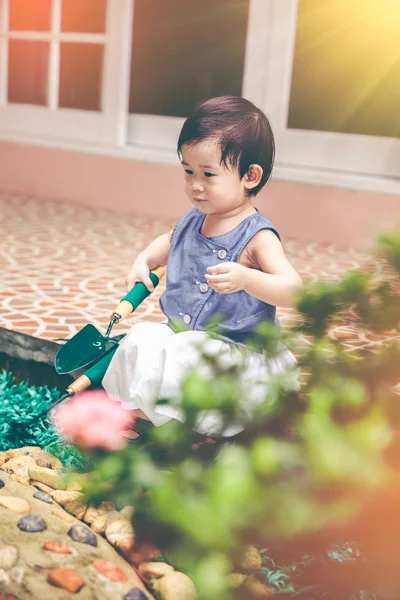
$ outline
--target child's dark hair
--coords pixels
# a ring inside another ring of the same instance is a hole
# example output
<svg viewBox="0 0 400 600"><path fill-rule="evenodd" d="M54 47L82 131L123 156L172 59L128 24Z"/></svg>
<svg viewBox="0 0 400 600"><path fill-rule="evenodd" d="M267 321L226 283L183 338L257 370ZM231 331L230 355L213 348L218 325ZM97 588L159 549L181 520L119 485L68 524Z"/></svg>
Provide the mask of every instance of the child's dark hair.
<svg viewBox="0 0 400 600"><path fill-rule="evenodd" d="M201 104L186 120L182 128L178 142L178 154L181 158L182 146L187 145L192 146L206 139L215 139L219 142L221 151L221 163L227 167L231 166L238 169L241 178L246 174L252 164L259 164L263 169L263 176L258 186L246 193L254 197L264 186L270 177L274 161L275 151L274 136L269 122L264 113L248 100L237 96L223 96L211 99Z"/></svg>

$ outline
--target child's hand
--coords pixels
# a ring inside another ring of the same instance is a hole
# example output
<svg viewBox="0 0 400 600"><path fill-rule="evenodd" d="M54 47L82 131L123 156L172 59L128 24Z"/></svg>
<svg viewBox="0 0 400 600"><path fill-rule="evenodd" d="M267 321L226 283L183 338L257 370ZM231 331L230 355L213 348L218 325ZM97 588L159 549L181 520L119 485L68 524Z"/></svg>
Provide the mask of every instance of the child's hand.
<svg viewBox="0 0 400 600"><path fill-rule="evenodd" d="M207 282L210 287L217 292L223 294L228 294L240 291L244 289L246 276L248 269L245 267L235 262L225 262L219 265L208 267L205 276Z"/></svg>
<svg viewBox="0 0 400 600"><path fill-rule="evenodd" d="M138 256L133 264L131 269L128 274L126 282L128 291L130 291L136 282L142 282L150 292L154 291L154 286L149 276L150 270L146 260L143 256L139 255Z"/></svg>

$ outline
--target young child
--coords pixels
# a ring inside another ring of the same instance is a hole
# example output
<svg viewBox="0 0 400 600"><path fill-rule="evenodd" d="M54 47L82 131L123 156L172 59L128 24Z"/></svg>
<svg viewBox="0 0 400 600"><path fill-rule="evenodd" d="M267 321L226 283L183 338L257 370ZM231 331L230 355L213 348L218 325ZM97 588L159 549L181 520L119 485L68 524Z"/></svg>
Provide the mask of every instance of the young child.
<svg viewBox="0 0 400 600"><path fill-rule="evenodd" d="M173 229L155 239L135 260L128 276L128 287L141 280L150 291L154 288L148 274L156 267L167 264L166 289L160 299L161 308L169 321L165 323L142 322L135 324L121 343L103 380L103 385L109 396L120 400L125 408L134 410L137 417L148 419L157 427L172 419L183 419L176 400L179 396L181 383L190 367L199 364L199 342L206 340L207 350L226 363L240 365L244 399L243 414L250 414L254 404L265 400L268 382L273 374L295 369L296 360L285 347L275 359L267 359L264 354L246 348L246 342L259 322L276 319L276 306L287 307L293 306L302 281L285 256L278 233L272 224L253 206L252 201L269 179L274 161L274 139L270 125L264 113L242 97L224 96L205 101L185 120L178 142L178 153L184 173L184 188L192 207L177 223ZM232 436L244 429L244 421L221 431L221 415L206 411L195 427L200 434ZM208 320L215 314L224 314L226 319L220 322L220 339L211 339L205 331ZM190 330L176 333L174 323L184 323ZM169 404L155 405L158 398L170 399Z"/></svg>

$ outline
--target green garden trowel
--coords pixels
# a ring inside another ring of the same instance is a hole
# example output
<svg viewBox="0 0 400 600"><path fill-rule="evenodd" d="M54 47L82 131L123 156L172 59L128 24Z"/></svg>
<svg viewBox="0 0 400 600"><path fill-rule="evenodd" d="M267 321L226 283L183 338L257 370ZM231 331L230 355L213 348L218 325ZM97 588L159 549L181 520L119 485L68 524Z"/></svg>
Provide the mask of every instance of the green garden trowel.
<svg viewBox="0 0 400 600"><path fill-rule="evenodd" d="M58 374L65 374L86 367L95 363L101 358L116 349L118 343L116 339L110 338L111 331L114 324L119 322L131 313L149 296L150 292L143 283L138 282L124 298L120 302L113 313L105 335L104 335L95 327L91 324L86 325L60 348L55 357L55 368ZM155 288L166 271L164 267L159 267L149 274Z"/></svg>

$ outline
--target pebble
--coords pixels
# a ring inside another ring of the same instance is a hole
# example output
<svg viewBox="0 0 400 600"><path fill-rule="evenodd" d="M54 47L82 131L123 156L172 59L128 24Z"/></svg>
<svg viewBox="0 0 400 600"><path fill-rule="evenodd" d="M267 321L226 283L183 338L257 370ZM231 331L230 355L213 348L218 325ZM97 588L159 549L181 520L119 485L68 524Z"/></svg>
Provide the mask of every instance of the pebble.
<svg viewBox="0 0 400 600"><path fill-rule="evenodd" d="M10 476L13 480L25 486L30 486L29 481L18 475L14 474Z"/></svg>
<svg viewBox="0 0 400 600"><path fill-rule="evenodd" d="M42 491L39 490L33 494L33 497L46 503L51 504L53 503L53 501L51 497L46 493Z"/></svg>
<svg viewBox="0 0 400 600"><path fill-rule="evenodd" d="M93 546L97 546L98 542L95 534L87 528L83 526L79 525L73 525L68 532L68 535L75 541L82 543L88 544Z"/></svg>
<svg viewBox="0 0 400 600"><path fill-rule="evenodd" d="M61 490L56 490L52 495L53 500L63 507L66 511L74 516L80 520L82 519L86 511L87 507L87 503L84 494L80 492L67 491Z"/></svg>
<svg viewBox="0 0 400 600"><path fill-rule="evenodd" d="M70 569L52 569L48 574L47 579L48 583L56 587L62 588L71 593L76 593L86 584L79 574L74 571Z"/></svg>
<svg viewBox="0 0 400 600"><path fill-rule="evenodd" d="M96 559L92 563L95 569L100 573L112 581L118 582L121 581L127 581L128 578L122 570L114 564L108 561L100 559Z"/></svg>
<svg viewBox="0 0 400 600"><path fill-rule="evenodd" d="M7 545L0 549L0 569L8 570L12 568L17 562L19 557L17 548L11 545ZM0 599L1 600L1 596Z"/></svg>
<svg viewBox="0 0 400 600"><path fill-rule="evenodd" d="M46 493L52 497L53 494L55 490L49 486L48 486L45 484L35 481L33 481L32 484L33 486L42 491Z"/></svg>
<svg viewBox="0 0 400 600"><path fill-rule="evenodd" d="M71 554L72 550L58 542L49 540L49 541L44 542L43 547L46 550L62 554Z"/></svg>
<svg viewBox="0 0 400 600"><path fill-rule="evenodd" d="M148 600L145 594L138 588L133 588L124 596L124 600Z"/></svg>
<svg viewBox="0 0 400 600"><path fill-rule="evenodd" d="M11 496L2 496L0 499L0 505L7 509L17 513L27 513L31 511L31 507L29 503L25 499L17 497Z"/></svg>
<svg viewBox="0 0 400 600"><path fill-rule="evenodd" d="M5 485L4 481L0 479L0 489L4 487Z"/></svg>
<svg viewBox="0 0 400 600"><path fill-rule="evenodd" d="M166 563L162 562L144 562L139 565L138 570L144 579L157 579L163 576L169 572L174 571L174 568L170 565Z"/></svg>
<svg viewBox="0 0 400 600"><path fill-rule="evenodd" d="M159 584L157 587L157 591L160 597L164 600L196 600L197 596L192 580L185 573L173 571L166 574L158 580Z"/></svg>
<svg viewBox="0 0 400 600"><path fill-rule="evenodd" d="M58 509L53 509L52 508L51 513L56 516L62 520L69 522L73 522L73 517L67 513L62 511Z"/></svg>
<svg viewBox="0 0 400 600"><path fill-rule="evenodd" d="M28 472L30 478L41 483L43 483L54 489L60 490L65 489L66 485L62 477L59 476L55 470L49 469L45 467L40 467L36 465L34 466L29 466Z"/></svg>
<svg viewBox="0 0 400 600"><path fill-rule="evenodd" d="M4 569L0 569L0 585L9 585L10 583L10 577ZM0 600L2 600L1 595L0 593Z"/></svg>
<svg viewBox="0 0 400 600"><path fill-rule="evenodd" d="M47 529L47 525L45 521L40 517L36 515L28 515L19 520L17 525L20 530L28 532L39 532L43 531Z"/></svg>

